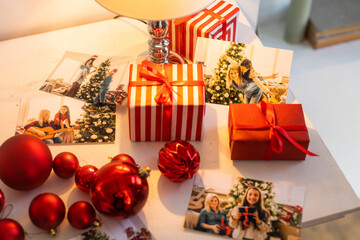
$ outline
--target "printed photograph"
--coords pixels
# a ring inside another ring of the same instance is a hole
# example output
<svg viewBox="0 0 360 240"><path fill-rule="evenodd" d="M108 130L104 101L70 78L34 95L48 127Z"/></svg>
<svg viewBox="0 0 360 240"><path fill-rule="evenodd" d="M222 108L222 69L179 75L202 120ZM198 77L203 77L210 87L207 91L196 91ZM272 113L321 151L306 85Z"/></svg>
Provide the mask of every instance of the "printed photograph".
<svg viewBox="0 0 360 240"><path fill-rule="evenodd" d="M302 215L302 211L305 198L305 188L288 183L280 183L239 177L235 177L214 172L200 171L195 177L192 191L185 217L184 228L188 230L193 230L201 232L204 234L214 234L220 237L244 240L256 239L261 240L285 240L289 239L300 240L300 230Z"/></svg>
<svg viewBox="0 0 360 240"><path fill-rule="evenodd" d="M87 103L69 98L49 95L47 96L32 98L22 98L20 106L18 119L15 134L29 134L37 137L47 144L66 144L89 143L112 143L115 141L116 105L112 104L106 105Z"/></svg>
<svg viewBox="0 0 360 240"><path fill-rule="evenodd" d="M256 103L260 101L264 101L268 103L279 104L286 103L287 93L291 68L292 56L292 51L288 50L265 47L205 38L198 38L196 48L194 60L195 63L203 63L205 66L206 102L227 105L231 103Z"/></svg>
<svg viewBox="0 0 360 240"><path fill-rule="evenodd" d="M121 104L127 97L127 85L129 73L129 67L131 63L135 62L136 58L134 57L107 57L71 52L66 52L56 67L40 88L41 91L47 92L59 95L80 99L87 102L107 104Z"/></svg>
<svg viewBox="0 0 360 240"><path fill-rule="evenodd" d="M103 240L101 239L113 240L117 239L124 240L156 240L155 236L151 232L148 228L138 216L135 215L126 219L117 220L112 218L111 221L108 221L100 227L93 227L87 230L80 235L82 236L77 236L68 240Z"/></svg>

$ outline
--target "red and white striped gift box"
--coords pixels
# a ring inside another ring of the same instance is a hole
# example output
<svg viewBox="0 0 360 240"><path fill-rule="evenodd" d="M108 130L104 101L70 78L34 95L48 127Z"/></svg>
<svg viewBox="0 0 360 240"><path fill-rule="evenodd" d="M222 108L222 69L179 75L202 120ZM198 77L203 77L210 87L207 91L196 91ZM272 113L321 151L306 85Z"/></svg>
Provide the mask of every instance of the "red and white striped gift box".
<svg viewBox="0 0 360 240"><path fill-rule="evenodd" d="M202 37L235 42L237 38L237 27L239 15L239 8L234 6L233 5L222 0L216 0L207 8L192 16L170 21L169 24L169 28L170 50L174 51L192 61L193 61L197 37Z"/></svg>
<svg viewBox="0 0 360 240"><path fill-rule="evenodd" d="M139 64L134 64L130 66L130 75L128 104L129 114L130 136L130 141L160 141L183 140L201 140L202 132L203 118L205 111L205 92L203 76L203 64L173 64L161 65L165 71L167 78L173 89L170 99L167 103L159 104L154 100L155 95L164 87L161 83L154 81L152 84L148 79L141 77L140 73L146 66Z"/></svg>

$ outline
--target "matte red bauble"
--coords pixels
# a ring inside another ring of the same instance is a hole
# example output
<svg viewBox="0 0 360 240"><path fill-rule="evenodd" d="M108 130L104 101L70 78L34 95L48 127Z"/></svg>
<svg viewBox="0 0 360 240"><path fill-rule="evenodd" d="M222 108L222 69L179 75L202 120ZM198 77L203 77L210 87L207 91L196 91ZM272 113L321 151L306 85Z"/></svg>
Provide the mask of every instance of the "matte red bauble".
<svg viewBox="0 0 360 240"><path fill-rule="evenodd" d="M0 188L0 214L1 212L4 208L5 202L5 197L2 191L1 190Z"/></svg>
<svg viewBox="0 0 360 240"><path fill-rule="evenodd" d="M22 227L17 221L10 219L0 219L0 239L3 240L23 240L25 239L25 235L24 231Z"/></svg>
<svg viewBox="0 0 360 240"><path fill-rule="evenodd" d="M108 216L117 217L124 219L135 214L140 211L145 204L148 196L148 185L147 180L141 177L139 173L139 169L136 165L124 162L113 162L107 164L98 170L90 190L92 203L98 211Z"/></svg>
<svg viewBox="0 0 360 240"><path fill-rule="evenodd" d="M76 173L75 176L75 183L77 187L81 190L85 192L89 192L90 190L90 186L92 183L94 179L95 175L98 170L95 166L90 165L86 165L84 166L79 168Z"/></svg>
<svg viewBox="0 0 360 240"><path fill-rule="evenodd" d="M50 175L52 167L52 156L49 148L43 141L36 137L29 135L17 135L10 138L3 143L0 148L0 179L8 186L14 189L23 191L34 189L44 183Z"/></svg>
<svg viewBox="0 0 360 240"><path fill-rule="evenodd" d="M67 217L69 222L74 228L81 229L85 229L90 227L94 225L96 214L95 210L91 204L85 201L79 201L74 203L73 203L68 210Z"/></svg>
<svg viewBox="0 0 360 240"><path fill-rule="evenodd" d="M116 156L112 158L111 162L115 162L118 161L123 162L127 162L132 164L136 164L135 163L134 159L130 156L126 154L120 154L116 155Z"/></svg>
<svg viewBox="0 0 360 240"><path fill-rule="evenodd" d="M42 193L35 197L31 202L29 208L29 214L30 218L34 225L42 229L49 230L51 235L55 235L56 233L55 229L63 220L65 216L65 206L62 200L56 195L52 193Z"/></svg>
<svg viewBox="0 0 360 240"><path fill-rule="evenodd" d="M198 171L200 162L200 156L197 150L189 143L185 141L180 140L168 143L160 150L159 155L158 167L162 174L166 177L172 181L177 182L182 182L192 177Z"/></svg>
<svg viewBox="0 0 360 240"><path fill-rule="evenodd" d="M57 155L54 159L53 164L53 169L56 175L62 178L70 178L74 176L79 167L79 162L77 157L73 154L69 152L62 152Z"/></svg>

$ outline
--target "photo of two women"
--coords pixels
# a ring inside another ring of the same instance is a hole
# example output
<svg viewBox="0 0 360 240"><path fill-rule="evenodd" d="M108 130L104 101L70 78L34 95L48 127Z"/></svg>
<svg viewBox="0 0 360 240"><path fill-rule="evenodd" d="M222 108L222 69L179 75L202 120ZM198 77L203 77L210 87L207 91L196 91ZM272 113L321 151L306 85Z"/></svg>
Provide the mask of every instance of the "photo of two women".
<svg viewBox="0 0 360 240"><path fill-rule="evenodd" d="M184 228L198 231L204 233L214 234L224 238L230 238L242 240L259 240L274 239L285 239L289 236L300 239L300 231L301 213L294 209L302 209L304 198L305 190L301 188L296 188L296 192L292 186L287 186L282 184L258 180L243 178L234 178L224 175L211 176L215 179L223 179L222 183L227 187L217 185L214 181L208 181L210 173L202 173L204 176L196 176L193 188L185 218ZM297 223L293 220L296 211ZM290 192L292 193L291 198L285 198L289 196Z"/></svg>
<svg viewBox="0 0 360 240"><path fill-rule="evenodd" d="M286 103L292 57L292 51L255 45L217 40L205 38L198 38L195 53L194 62L204 64L205 68L206 102L227 105L231 103L256 103L260 101L265 101L269 103L278 104Z"/></svg>

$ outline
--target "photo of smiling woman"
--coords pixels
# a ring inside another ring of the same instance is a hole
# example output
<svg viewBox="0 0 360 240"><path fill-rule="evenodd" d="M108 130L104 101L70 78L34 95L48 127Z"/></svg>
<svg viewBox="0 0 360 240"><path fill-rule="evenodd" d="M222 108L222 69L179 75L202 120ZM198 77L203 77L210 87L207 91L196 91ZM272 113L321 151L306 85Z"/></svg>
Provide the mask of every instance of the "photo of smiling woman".
<svg viewBox="0 0 360 240"><path fill-rule="evenodd" d="M206 232L216 234L224 235L227 233L222 231L220 230L226 226L227 227L228 227L228 223L225 210L221 209L220 206L220 201L219 197L215 194L211 193L208 193L205 200L205 205L204 209L201 210L198 222L199 227Z"/></svg>
<svg viewBox="0 0 360 240"><path fill-rule="evenodd" d="M259 188L255 187L250 187L246 190L244 198L238 207L233 208L229 222L229 225L234 228L232 236L234 239L245 240L263 240L267 238L267 233L271 231L270 213L266 210L264 206L264 202L262 194ZM239 210L239 207L251 207L256 209L252 216L252 221L245 225L243 221L240 220L242 214Z"/></svg>

